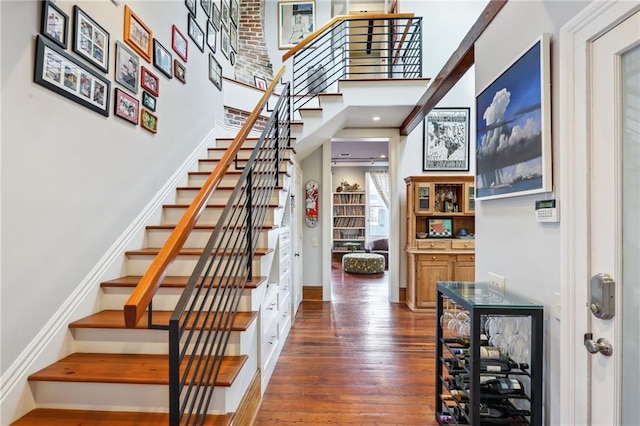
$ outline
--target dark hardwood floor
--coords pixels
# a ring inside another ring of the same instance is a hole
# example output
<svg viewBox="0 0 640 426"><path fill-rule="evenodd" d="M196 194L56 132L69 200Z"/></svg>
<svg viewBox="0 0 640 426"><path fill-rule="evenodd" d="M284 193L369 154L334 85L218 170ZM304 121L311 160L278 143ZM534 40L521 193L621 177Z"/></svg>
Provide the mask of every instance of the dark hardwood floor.
<svg viewBox="0 0 640 426"><path fill-rule="evenodd" d="M296 424L319 425L436 425L434 410L435 313L413 313L403 304L389 304L387 294L387 273L372 275L356 275L342 272L339 263L334 263L332 270L333 288L332 302L303 302L265 394L255 425L283 425Z"/></svg>

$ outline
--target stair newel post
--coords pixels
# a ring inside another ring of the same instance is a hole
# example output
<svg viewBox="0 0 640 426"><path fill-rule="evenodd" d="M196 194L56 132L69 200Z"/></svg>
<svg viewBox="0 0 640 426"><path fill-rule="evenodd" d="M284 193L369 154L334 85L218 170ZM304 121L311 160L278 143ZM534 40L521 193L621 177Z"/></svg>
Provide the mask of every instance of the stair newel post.
<svg viewBox="0 0 640 426"><path fill-rule="evenodd" d="M181 417L180 408L180 338L179 321L175 320L170 320L169 325L169 416L170 426L179 426Z"/></svg>
<svg viewBox="0 0 640 426"><path fill-rule="evenodd" d="M246 186L247 194L247 209L246 224L247 234L246 238L247 242L246 246L247 260L247 264L248 276L252 277L253 243L253 174L254 168L252 165L247 176L247 182Z"/></svg>

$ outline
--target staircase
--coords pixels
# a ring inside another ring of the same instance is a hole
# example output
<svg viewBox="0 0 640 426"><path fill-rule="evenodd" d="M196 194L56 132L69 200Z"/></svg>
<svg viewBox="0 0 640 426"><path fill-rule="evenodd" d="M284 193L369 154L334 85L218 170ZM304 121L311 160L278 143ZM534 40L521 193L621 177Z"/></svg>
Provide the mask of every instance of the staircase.
<svg viewBox="0 0 640 426"><path fill-rule="evenodd" d="M176 188L175 204L163 205L161 223L146 226L145 247L125 252L125 272L122 277L102 283L98 310L94 314L71 323L69 329L74 352L28 377L37 408L16 421L13 425L168 425L169 390L168 330L148 328L146 315L133 329L125 328L123 307L130 294L172 231L205 179L221 158L232 139L218 139L216 148L208 148L208 158L199 160L199 170L189 173L187 186ZM211 425L248 424L255 414L261 397L291 324L290 310L285 305L289 286L280 284L281 270L286 267L279 262L285 250L288 237L287 228L282 226L288 204L289 181L294 151L290 147L280 169L276 190L271 197L264 227L261 232L252 267L252 276L241 295L240 308L232 327L233 332L216 381L208 416L202 424ZM170 268L153 300L153 324L166 325L180 295L236 183L239 172L232 166L210 200L193 231ZM241 168L251 153L256 139L248 139L237 155L237 166ZM202 324L195 321L189 327L201 328ZM275 321L277 339L271 339ZM273 299L282 303L274 305Z"/></svg>

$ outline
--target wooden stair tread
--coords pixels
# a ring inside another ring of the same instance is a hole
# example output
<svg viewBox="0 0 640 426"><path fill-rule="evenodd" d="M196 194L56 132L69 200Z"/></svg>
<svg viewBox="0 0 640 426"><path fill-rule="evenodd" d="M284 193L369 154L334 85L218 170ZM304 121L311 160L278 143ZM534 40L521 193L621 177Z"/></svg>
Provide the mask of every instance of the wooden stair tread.
<svg viewBox="0 0 640 426"><path fill-rule="evenodd" d="M129 250L125 252L125 256L140 255L156 255L160 252L161 248L143 248L145 249ZM178 256L201 256L204 250L203 248L195 248L191 249L187 248L184 248L179 251ZM253 256L263 256L273 251L273 249L265 248L256 248ZM230 250L225 251L224 254L229 255L235 255L239 254L237 249L232 251Z"/></svg>
<svg viewBox="0 0 640 426"><path fill-rule="evenodd" d="M79 410L52 409L46 408L39 408L33 410L12 424L12 426L59 426L63 425L84 426L165 426L169 424L169 413L135 412ZM228 426L232 424L233 414L221 414L217 415L211 414L204 420L204 425L209 426Z"/></svg>
<svg viewBox="0 0 640 426"><path fill-rule="evenodd" d="M104 310L68 324L70 329L125 329L124 314L123 310ZM258 312L237 312L232 329L234 331L246 331L248 327L257 317ZM168 325L171 316L173 311L153 311L153 323L159 325ZM136 329L147 329L147 317L146 315L136 324ZM227 320L228 315L223 315L219 318L223 321Z"/></svg>
<svg viewBox="0 0 640 426"><path fill-rule="evenodd" d="M222 147L211 147L206 149L209 151L218 151L223 152L228 150L230 148ZM256 148L252 147L247 147L243 146L239 148L239 151L252 151ZM288 146L290 147L286 147L283 149L290 151L295 151L294 147ZM275 148L271 147L269 148L262 148L262 150L272 150ZM218 139L216 140L220 140L222 139Z"/></svg>
<svg viewBox="0 0 640 426"><path fill-rule="evenodd" d="M118 288L132 288L136 287L142 277L140 276L124 276L112 280L106 281L101 283L101 287ZM184 288L188 282L190 276L165 276L160 285L161 288ZM244 288L256 288L266 281L268 277L261 276L256 277L251 277L246 284Z"/></svg>
<svg viewBox="0 0 640 426"><path fill-rule="evenodd" d="M223 203L217 203L211 204L211 203L206 205L205 209L218 209L223 208L227 206L227 204ZM163 208L180 208L182 209L187 208L191 205L189 204L166 204L168 205L163 205ZM266 206L269 208L282 208L283 206L279 204L271 203Z"/></svg>
<svg viewBox="0 0 640 426"><path fill-rule="evenodd" d="M115 383L165 385L169 385L169 356L165 354L122 354L100 353L74 353L28 376L29 381L81 382L104 383ZM245 355L237 356L223 356L216 385L229 388L249 357ZM185 365L188 360L184 360Z"/></svg>
<svg viewBox="0 0 640 426"><path fill-rule="evenodd" d="M212 172L206 171L191 171L187 173L189 174L187 175L211 175ZM240 175L245 172L243 170L227 170L226 175ZM273 172L269 171L257 171L253 173L256 174L270 174ZM289 176L290 175L288 171L284 171L280 170L277 174Z"/></svg>
<svg viewBox="0 0 640 426"><path fill-rule="evenodd" d="M167 224L162 225L148 225L144 228L151 230L163 230L174 229L177 225ZM195 230L213 230L216 228L215 225L196 225L192 228ZM280 227L279 225L263 225L261 229L266 230L276 229ZM235 228L245 229L247 227L243 225Z"/></svg>
<svg viewBox="0 0 640 426"><path fill-rule="evenodd" d="M201 187L189 186L180 186L175 188L178 190L182 190L197 191L201 190ZM229 186L221 185L217 187L216 186L216 191L220 190L231 191L229 190L233 190L237 187L235 186ZM285 188L284 187L280 185L278 186L274 186L273 189L276 190L282 190ZM258 187L258 189L269 189L271 188Z"/></svg>

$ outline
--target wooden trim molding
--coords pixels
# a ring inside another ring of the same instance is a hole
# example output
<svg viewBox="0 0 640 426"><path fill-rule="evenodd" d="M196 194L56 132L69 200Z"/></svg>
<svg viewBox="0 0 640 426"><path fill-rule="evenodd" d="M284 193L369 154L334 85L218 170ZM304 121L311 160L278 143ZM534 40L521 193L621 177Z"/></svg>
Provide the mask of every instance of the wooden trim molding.
<svg viewBox="0 0 640 426"><path fill-rule="evenodd" d="M323 287L319 286L303 286L303 301L323 301Z"/></svg>
<svg viewBox="0 0 640 426"><path fill-rule="evenodd" d="M431 83L427 90L415 107L407 117L400 127L400 134L405 136L410 134L424 119L431 109L435 107L475 62L474 53L474 44L480 36L509 0L490 0L485 8L458 47Z"/></svg>

